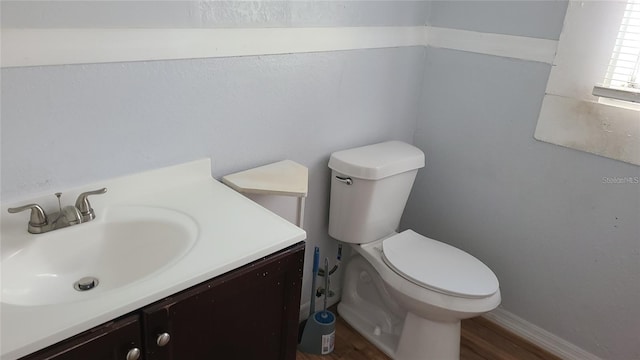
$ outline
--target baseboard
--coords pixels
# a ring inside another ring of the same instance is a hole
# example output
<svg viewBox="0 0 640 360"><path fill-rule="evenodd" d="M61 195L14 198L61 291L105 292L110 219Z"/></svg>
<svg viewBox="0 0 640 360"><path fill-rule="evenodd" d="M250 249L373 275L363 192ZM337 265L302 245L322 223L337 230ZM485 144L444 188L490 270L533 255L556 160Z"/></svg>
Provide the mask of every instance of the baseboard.
<svg viewBox="0 0 640 360"><path fill-rule="evenodd" d="M563 359L570 360L602 360L602 359L551 333L501 308L498 308L493 311L482 316L486 319L521 337L547 351Z"/></svg>

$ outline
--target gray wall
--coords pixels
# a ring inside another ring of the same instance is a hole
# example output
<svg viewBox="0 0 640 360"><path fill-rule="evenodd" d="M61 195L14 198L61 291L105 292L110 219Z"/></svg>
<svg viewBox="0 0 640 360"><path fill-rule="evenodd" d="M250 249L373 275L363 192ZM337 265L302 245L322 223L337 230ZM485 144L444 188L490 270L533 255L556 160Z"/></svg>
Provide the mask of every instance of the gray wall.
<svg viewBox="0 0 640 360"><path fill-rule="evenodd" d="M605 359L640 359L640 348L637 336L640 332L640 190L639 184L605 184L602 177L640 177L640 169L636 166L533 140L533 136L550 69L550 65L449 50L428 48L420 116L414 138L415 144L426 152L427 166L419 173L402 225L461 248L478 257L495 271L500 281L505 309ZM510 3L501 8L500 18L519 18L525 10L533 17L506 26L509 20L496 25L495 3L474 2L469 16L456 18L450 15L469 3L457 3L433 5L430 23L462 29L466 19L475 24L473 30L550 38L557 38L558 34L549 33L549 27L558 30L557 20L564 10L551 3L542 3L535 12L529 4Z"/></svg>
<svg viewBox="0 0 640 360"><path fill-rule="evenodd" d="M2 69L2 196L5 201L38 191L54 190L106 178L210 156L214 158L214 175L219 176L286 157L312 167L312 178L318 171L325 172L329 153L336 149L388 138L411 140L418 109L418 102L422 79L414 75L422 70L424 63L424 47L409 48L178 61L163 61ZM311 194L324 191L327 186L324 181L311 190Z"/></svg>

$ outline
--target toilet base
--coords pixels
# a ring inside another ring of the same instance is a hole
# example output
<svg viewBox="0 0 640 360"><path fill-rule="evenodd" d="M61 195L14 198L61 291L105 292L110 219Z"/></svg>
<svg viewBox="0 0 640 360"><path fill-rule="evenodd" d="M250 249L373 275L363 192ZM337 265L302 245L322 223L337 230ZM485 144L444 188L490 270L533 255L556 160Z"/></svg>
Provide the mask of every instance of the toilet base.
<svg viewBox="0 0 640 360"><path fill-rule="evenodd" d="M373 268L362 256L356 255L349 260L345 272L342 299L338 306L338 312L342 318L364 337L379 349L392 358L399 360L457 360L459 356L460 330L460 320L453 318L442 321L421 317L400 307L393 296L389 292L379 275Z"/></svg>
<svg viewBox="0 0 640 360"><path fill-rule="evenodd" d="M370 342L377 348L390 357L394 358L395 350L398 344L399 335L381 331L379 326L366 317L362 317L351 305L340 302L338 305L338 312L341 317L362 336Z"/></svg>
<svg viewBox="0 0 640 360"><path fill-rule="evenodd" d="M459 359L460 347L460 321L454 322L440 322L422 318L408 311L405 319L401 337L397 349L393 358L397 360L455 360Z"/></svg>
<svg viewBox="0 0 640 360"><path fill-rule="evenodd" d="M380 331L380 327L373 323L367 318L360 316L359 312L349 304L344 304L342 302L338 304L338 314L362 336L387 355L396 360L458 360L460 351L460 322L444 323L421 318L411 313L407 313L402 330L402 335Z"/></svg>

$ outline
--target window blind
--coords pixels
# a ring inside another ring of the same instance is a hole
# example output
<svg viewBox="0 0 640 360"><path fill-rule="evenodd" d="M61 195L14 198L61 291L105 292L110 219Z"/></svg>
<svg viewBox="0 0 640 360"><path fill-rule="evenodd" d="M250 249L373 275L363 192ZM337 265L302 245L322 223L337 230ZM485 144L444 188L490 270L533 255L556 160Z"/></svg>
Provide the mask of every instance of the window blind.
<svg viewBox="0 0 640 360"><path fill-rule="evenodd" d="M628 0L608 66L602 84L594 86L593 95L627 101L640 102L640 0Z"/></svg>

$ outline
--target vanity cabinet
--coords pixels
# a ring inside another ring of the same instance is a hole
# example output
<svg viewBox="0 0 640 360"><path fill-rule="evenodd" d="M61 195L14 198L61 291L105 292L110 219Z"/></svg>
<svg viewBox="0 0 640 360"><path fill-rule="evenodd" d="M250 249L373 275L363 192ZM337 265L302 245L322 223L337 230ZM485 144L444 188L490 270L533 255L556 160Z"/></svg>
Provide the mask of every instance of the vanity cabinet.
<svg viewBox="0 0 640 360"><path fill-rule="evenodd" d="M295 359L297 339L304 246L300 244L284 251L202 284L143 309L142 316L145 344L146 360L216 359L235 360L262 360ZM166 332L172 339L164 346L157 346L158 337Z"/></svg>
<svg viewBox="0 0 640 360"><path fill-rule="evenodd" d="M141 325L138 314L134 314L108 323L95 328L73 337L60 343L47 348L32 355L22 358L30 360L82 360L86 359L97 360L126 360L129 353L142 348Z"/></svg>
<svg viewBox="0 0 640 360"><path fill-rule="evenodd" d="M89 359L96 360L127 359L127 353L133 346L142 350L139 359L152 360L219 359L232 360L295 360L296 352L300 299L305 244L301 242L288 248L159 301L143 308L118 321L103 325L28 356L22 360L74 360Z"/></svg>

